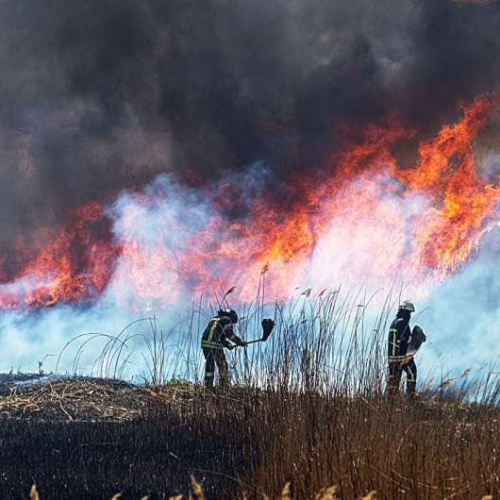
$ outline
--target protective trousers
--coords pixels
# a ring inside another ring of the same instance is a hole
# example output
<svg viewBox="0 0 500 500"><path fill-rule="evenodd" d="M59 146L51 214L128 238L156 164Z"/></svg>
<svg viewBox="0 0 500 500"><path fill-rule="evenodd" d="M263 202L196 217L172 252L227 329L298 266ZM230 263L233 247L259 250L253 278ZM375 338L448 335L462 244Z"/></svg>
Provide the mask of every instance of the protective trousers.
<svg viewBox="0 0 500 500"><path fill-rule="evenodd" d="M228 381L228 366L223 349L209 348L203 348L203 353L206 361L204 382L206 387L210 389L214 387L215 369L216 365L219 373L220 386L226 386Z"/></svg>
<svg viewBox="0 0 500 500"><path fill-rule="evenodd" d="M407 394L411 396L415 395L417 375L417 368L414 360L412 358L409 362L402 364L399 362L390 362L389 365L387 387L388 395L394 395L398 393L403 370L406 374L407 380Z"/></svg>

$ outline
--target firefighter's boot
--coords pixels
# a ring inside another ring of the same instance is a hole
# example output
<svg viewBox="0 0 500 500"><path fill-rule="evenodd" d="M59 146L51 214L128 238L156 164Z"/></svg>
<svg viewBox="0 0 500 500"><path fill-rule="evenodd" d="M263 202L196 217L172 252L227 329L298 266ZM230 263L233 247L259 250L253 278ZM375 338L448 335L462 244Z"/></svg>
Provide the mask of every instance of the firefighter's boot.
<svg viewBox="0 0 500 500"><path fill-rule="evenodd" d="M408 399L412 401L415 399L416 391L416 382L414 381L408 381L407 384L407 395Z"/></svg>
<svg viewBox="0 0 500 500"><path fill-rule="evenodd" d="M205 373L204 382L205 388L211 391L213 391L214 387L214 375L216 375L212 372L207 372Z"/></svg>

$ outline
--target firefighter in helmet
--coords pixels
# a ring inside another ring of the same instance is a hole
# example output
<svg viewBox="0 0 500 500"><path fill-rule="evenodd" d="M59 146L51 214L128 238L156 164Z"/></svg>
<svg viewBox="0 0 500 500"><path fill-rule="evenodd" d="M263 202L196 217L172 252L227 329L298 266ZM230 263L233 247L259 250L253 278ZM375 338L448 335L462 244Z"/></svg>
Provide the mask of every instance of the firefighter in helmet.
<svg viewBox="0 0 500 500"><path fill-rule="evenodd" d="M404 301L399 307L398 311L395 318L390 325L388 343L388 371L387 390L389 395L394 395L398 393L403 370L406 374L407 380L407 393L410 397L414 396L416 388L417 368L414 359L409 350L412 334L409 322L412 314L415 310L414 304L409 301ZM421 332L422 330L418 327Z"/></svg>
<svg viewBox="0 0 500 500"><path fill-rule="evenodd" d="M215 366L218 369L221 386L226 386L228 382L228 366L224 352L224 348L232 349L237 346L245 346L248 344L234 333L233 327L238 321L238 316L236 312L230 308L226 310L219 310L215 317L209 322L202 335L201 345L206 362L205 369L205 386L213 390L215 373Z"/></svg>

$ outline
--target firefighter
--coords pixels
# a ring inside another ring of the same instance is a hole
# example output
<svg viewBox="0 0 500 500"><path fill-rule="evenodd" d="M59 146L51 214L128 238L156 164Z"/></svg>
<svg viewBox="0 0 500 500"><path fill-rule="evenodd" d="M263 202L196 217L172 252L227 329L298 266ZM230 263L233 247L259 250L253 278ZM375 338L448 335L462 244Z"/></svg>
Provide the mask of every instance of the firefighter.
<svg viewBox="0 0 500 500"><path fill-rule="evenodd" d="M416 389L417 369L413 356L407 354L411 339L412 334L409 322L412 314L415 310L414 304L409 301L404 301L399 307L396 317L390 325L388 343L388 373L387 390L389 395L394 395L398 393L403 370L406 374L407 380L407 393L409 397L413 397Z"/></svg>
<svg viewBox="0 0 500 500"><path fill-rule="evenodd" d="M224 348L232 349L237 346L245 346L248 344L234 333L233 327L238 321L238 316L235 311L231 309L219 310L217 314L208 324L202 335L201 345L206 362L205 369L205 376L204 380L206 388L213 389L214 385L215 367L217 366L221 386L226 386L228 382L228 366L224 352Z"/></svg>

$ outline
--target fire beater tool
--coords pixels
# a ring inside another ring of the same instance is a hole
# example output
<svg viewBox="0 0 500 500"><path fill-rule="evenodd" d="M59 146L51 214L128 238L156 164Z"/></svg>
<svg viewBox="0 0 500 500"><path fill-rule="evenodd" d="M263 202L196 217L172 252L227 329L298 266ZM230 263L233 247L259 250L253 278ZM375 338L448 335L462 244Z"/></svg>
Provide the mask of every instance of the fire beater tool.
<svg viewBox="0 0 500 500"><path fill-rule="evenodd" d="M271 319L263 319L261 325L262 323L263 334L262 338L253 340L246 342L247 345L259 342L266 342L267 340L270 336L274 328L275 324L275 322Z"/></svg>
<svg viewBox="0 0 500 500"><path fill-rule="evenodd" d="M427 338L423 330L420 326L416 325L413 328L410 343L408 347L407 354L407 358L414 357L420 348L423 343L427 340Z"/></svg>

